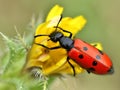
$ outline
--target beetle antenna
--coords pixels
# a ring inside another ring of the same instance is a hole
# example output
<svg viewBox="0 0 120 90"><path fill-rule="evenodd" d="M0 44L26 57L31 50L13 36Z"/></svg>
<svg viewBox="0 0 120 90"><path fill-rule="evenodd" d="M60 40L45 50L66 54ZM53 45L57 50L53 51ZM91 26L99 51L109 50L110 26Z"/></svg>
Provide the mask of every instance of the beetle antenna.
<svg viewBox="0 0 120 90"><path fill-rule="evenodd" d="M57 29L61 20L62 20L62 15L60 15L60 18L56 26L54 27L56 28L55 31L57 31Z"/></svg>
<svg viewBox="0 0 120 90"><path fill-rule="evenodd" d="M39 34L41 35L35 35L34 38L36 38L42 36L50 36L48 35L43 35Z"/></svg>

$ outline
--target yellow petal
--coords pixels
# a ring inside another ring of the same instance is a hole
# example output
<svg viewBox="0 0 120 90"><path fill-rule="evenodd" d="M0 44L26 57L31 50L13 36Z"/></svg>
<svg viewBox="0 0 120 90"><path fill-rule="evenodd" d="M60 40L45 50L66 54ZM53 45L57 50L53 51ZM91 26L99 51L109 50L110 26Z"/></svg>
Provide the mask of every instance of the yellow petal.
<svg viewBox="0 0 120 90"><path fill-rule="evenodd" d="M96 47L96 48L103 51L103 48L101 43L97 43L95 42L90 44Z"/></svg>
<svg viewBox="0 0 120 90"><path fill-rule="evenodd" d="M26 63L24 69L24 70L28 70L30 68L34 67L38 67L42 68L43 67L43 63L39 61L36 59L32 59L27 62Z"/></svg>
<svg viewBox="0 0 120 90"><path fill-rule="evenodd" d="M78 31L82 30L82 29L86 23L87 22L85 18L83 16L79 16L74 18L67 17L63 18L59 26L63 29L69 31L73 34L73 37L77 32L78 34Z"/></svg>
<svg viewBox="0 0 120 90"><path fill-rule="evenodd" d="M36 35L42 35L40 34L45 35L46 35L48 30L50 29L45 27L48 25L48 22L45 23L41 24L37 27L35 34ZM34 40L35 43L40 43L45 41L49 39L48 38L47 36L38 36L40 37L36 37Z"/></svg>
<svg viewBox="0 0 120 90"><path fill-rule="evenodd" d="M61 15L57 16L56 16L52 18L49 22L51 22L46 26L50 28L51 27L57 26L58 23L61 17Z"/></svg>
<svg viewBox="0 0 120 90"><path fill-rule="evenodd" d="M75 26L73 28L73 30L71 30L72 34L76 35L75 34L79 31L82 30L82 29L85 25L87 21L86 20L83 16L77 16L79 17L75 17L70 23L71 26Z"/></svg>
<svg viewBox="0 0 120 90"><path fill-rule="evenodd" d="M62 66L66 63L66 57L63 57L63 58L59 60L56 64L52 65L47 68L43 68L43 74L46 75L50 75L51 74L56 70ZM52 63L51 61L50 63ZM58 73L59 73L59 72L58 71Z"/></svg>
<svg viewBox="0 0 120 90"><path fill-rule="evenodd" d="M59 6L60 5L55 5L50 11L46 19L46 21L48 21L55 17L56 16L57 16L61 15L63 11L63 7Z"/></svg>
<svg viewBox="0 0 120 90"><path fill-rule="evenodd" d="M67 74L74 75L73 69L72 68L68 62L67 62L59 68L52 72L52 74L57 74L55 73L63 74ZM74 66L75 72L75 74L78 74L84 71L84 69L82 68L75 62L71 59L70 58L70 63Z"/></svg>

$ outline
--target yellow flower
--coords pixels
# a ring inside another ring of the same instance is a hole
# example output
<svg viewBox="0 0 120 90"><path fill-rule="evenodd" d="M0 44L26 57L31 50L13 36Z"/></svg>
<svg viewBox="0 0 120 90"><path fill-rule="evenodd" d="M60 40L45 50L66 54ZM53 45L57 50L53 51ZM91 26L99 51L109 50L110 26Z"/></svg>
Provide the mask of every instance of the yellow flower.
<svg viewBox="0 0 120 90"><path fill-rule="evenodd" d="M67 74L72 74L73 76L73 70L69 64L68 63L66 59L67 59L67 54L66 50L62 48L53 50L48 50L45 48L35 44L35 43L39 43L44 45L48 47L60 46L59 45L59 43L55 43L50 40L48 36L40 36L35 38L32 46L28 54L25 69L28 69L33 67L37 67L41 68L43 75L60 74L64 73ZM63 7L59 6L60 5L55 5L51 10L48 15L45 22L41 24L37 27L35 35L48 35L55 30L54 25L55 27L58 23L60 18L63 11ZM69 17L65 17L60 21L59 26L60 27L66 30L71 32L73 35L72 39L75 35L75 34L81 30L83 30L82 29L86 23L86 19L82 16L78 16L74 18ZM70 58L70 63L75 67L75 71L77 75L78 74L82 72L83 70L79 65L72 60ZM97 45L98 47L98 48L102 49L100 44L99 43L95 43L91 45ZM64 33L65 36L69 35L66 33Z"/></svg>

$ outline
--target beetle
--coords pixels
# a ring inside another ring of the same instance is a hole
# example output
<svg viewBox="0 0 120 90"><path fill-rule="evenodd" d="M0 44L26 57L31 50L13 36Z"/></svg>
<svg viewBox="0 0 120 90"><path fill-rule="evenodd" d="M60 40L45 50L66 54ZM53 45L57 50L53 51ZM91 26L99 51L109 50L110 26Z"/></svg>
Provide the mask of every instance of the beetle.
<svg viewBox="0 0 120 90"><path fill-rule="evenodd" d="M35 43L35 44L43 47L47 49L52 50L62 48L66 49L67 53L67 61L71 67L73 71L74 77L76 74L75 69L73 65L71 64L69 60L71 59L73 60L79 65L83 68L87 70L88 73L93 72L91 73L100 74L104 74L113 73L114 71L113 67L112 66L112 62L110 58L109 58L107 54L102 51L98 49L94 46L91 45L86 42L81 40L82 39L72 39L72 33L58 26L60 22L62 19L62 17L61 17L58 22L56 26L54 27L55 29L53 32L48 35L43 35L45 34L35 35L34 38L36 38L42 36L47 36L51 39L48 39L56 43L57 42L59 42L60 46L50 47L48 47L44 45L39 43ZM68 33L69 35L70 36L65 36L62 32L58 31L58 29L64 32L64 33Z"/></svg>

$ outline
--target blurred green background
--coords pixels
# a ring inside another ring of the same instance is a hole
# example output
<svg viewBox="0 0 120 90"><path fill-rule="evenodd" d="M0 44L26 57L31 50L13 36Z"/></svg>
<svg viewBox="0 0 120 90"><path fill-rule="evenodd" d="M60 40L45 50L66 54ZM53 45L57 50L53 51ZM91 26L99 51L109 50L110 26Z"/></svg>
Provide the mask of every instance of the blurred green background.
<svg viewBox="0 0 120 90"><path fill-rule="evenodd" d="M104 50L111 58L113 62L115 71L116 72L112 75L106 75L102 76L91 74L90 75L86 73L87 72L81 74L76 77L72 77L68 76L64 77L62 82L60 79L56 79L56 80L50 88L52 89L50 90L120 90L120 51L120 29L120 17L119 19L120 13L120 1L118 0L0 0L0 32L1 32L10 37L13 38L16 34L14 27L15 25L18 29L18 31L22 34L24 33L27 26L30 21L33 14L37 17L40 15L45 19L49 10L56 4L58 4L64 7L63 17L64 16L69 16L74 17L79 15L83 15L87 20L87 23L83 31L82 31L78 34L76 36L88 42L95 42L99 41L103 44ZM0 58L2 55L4 51L5 53L5 49L3 41L1 35L0 37Z"/></svg>

